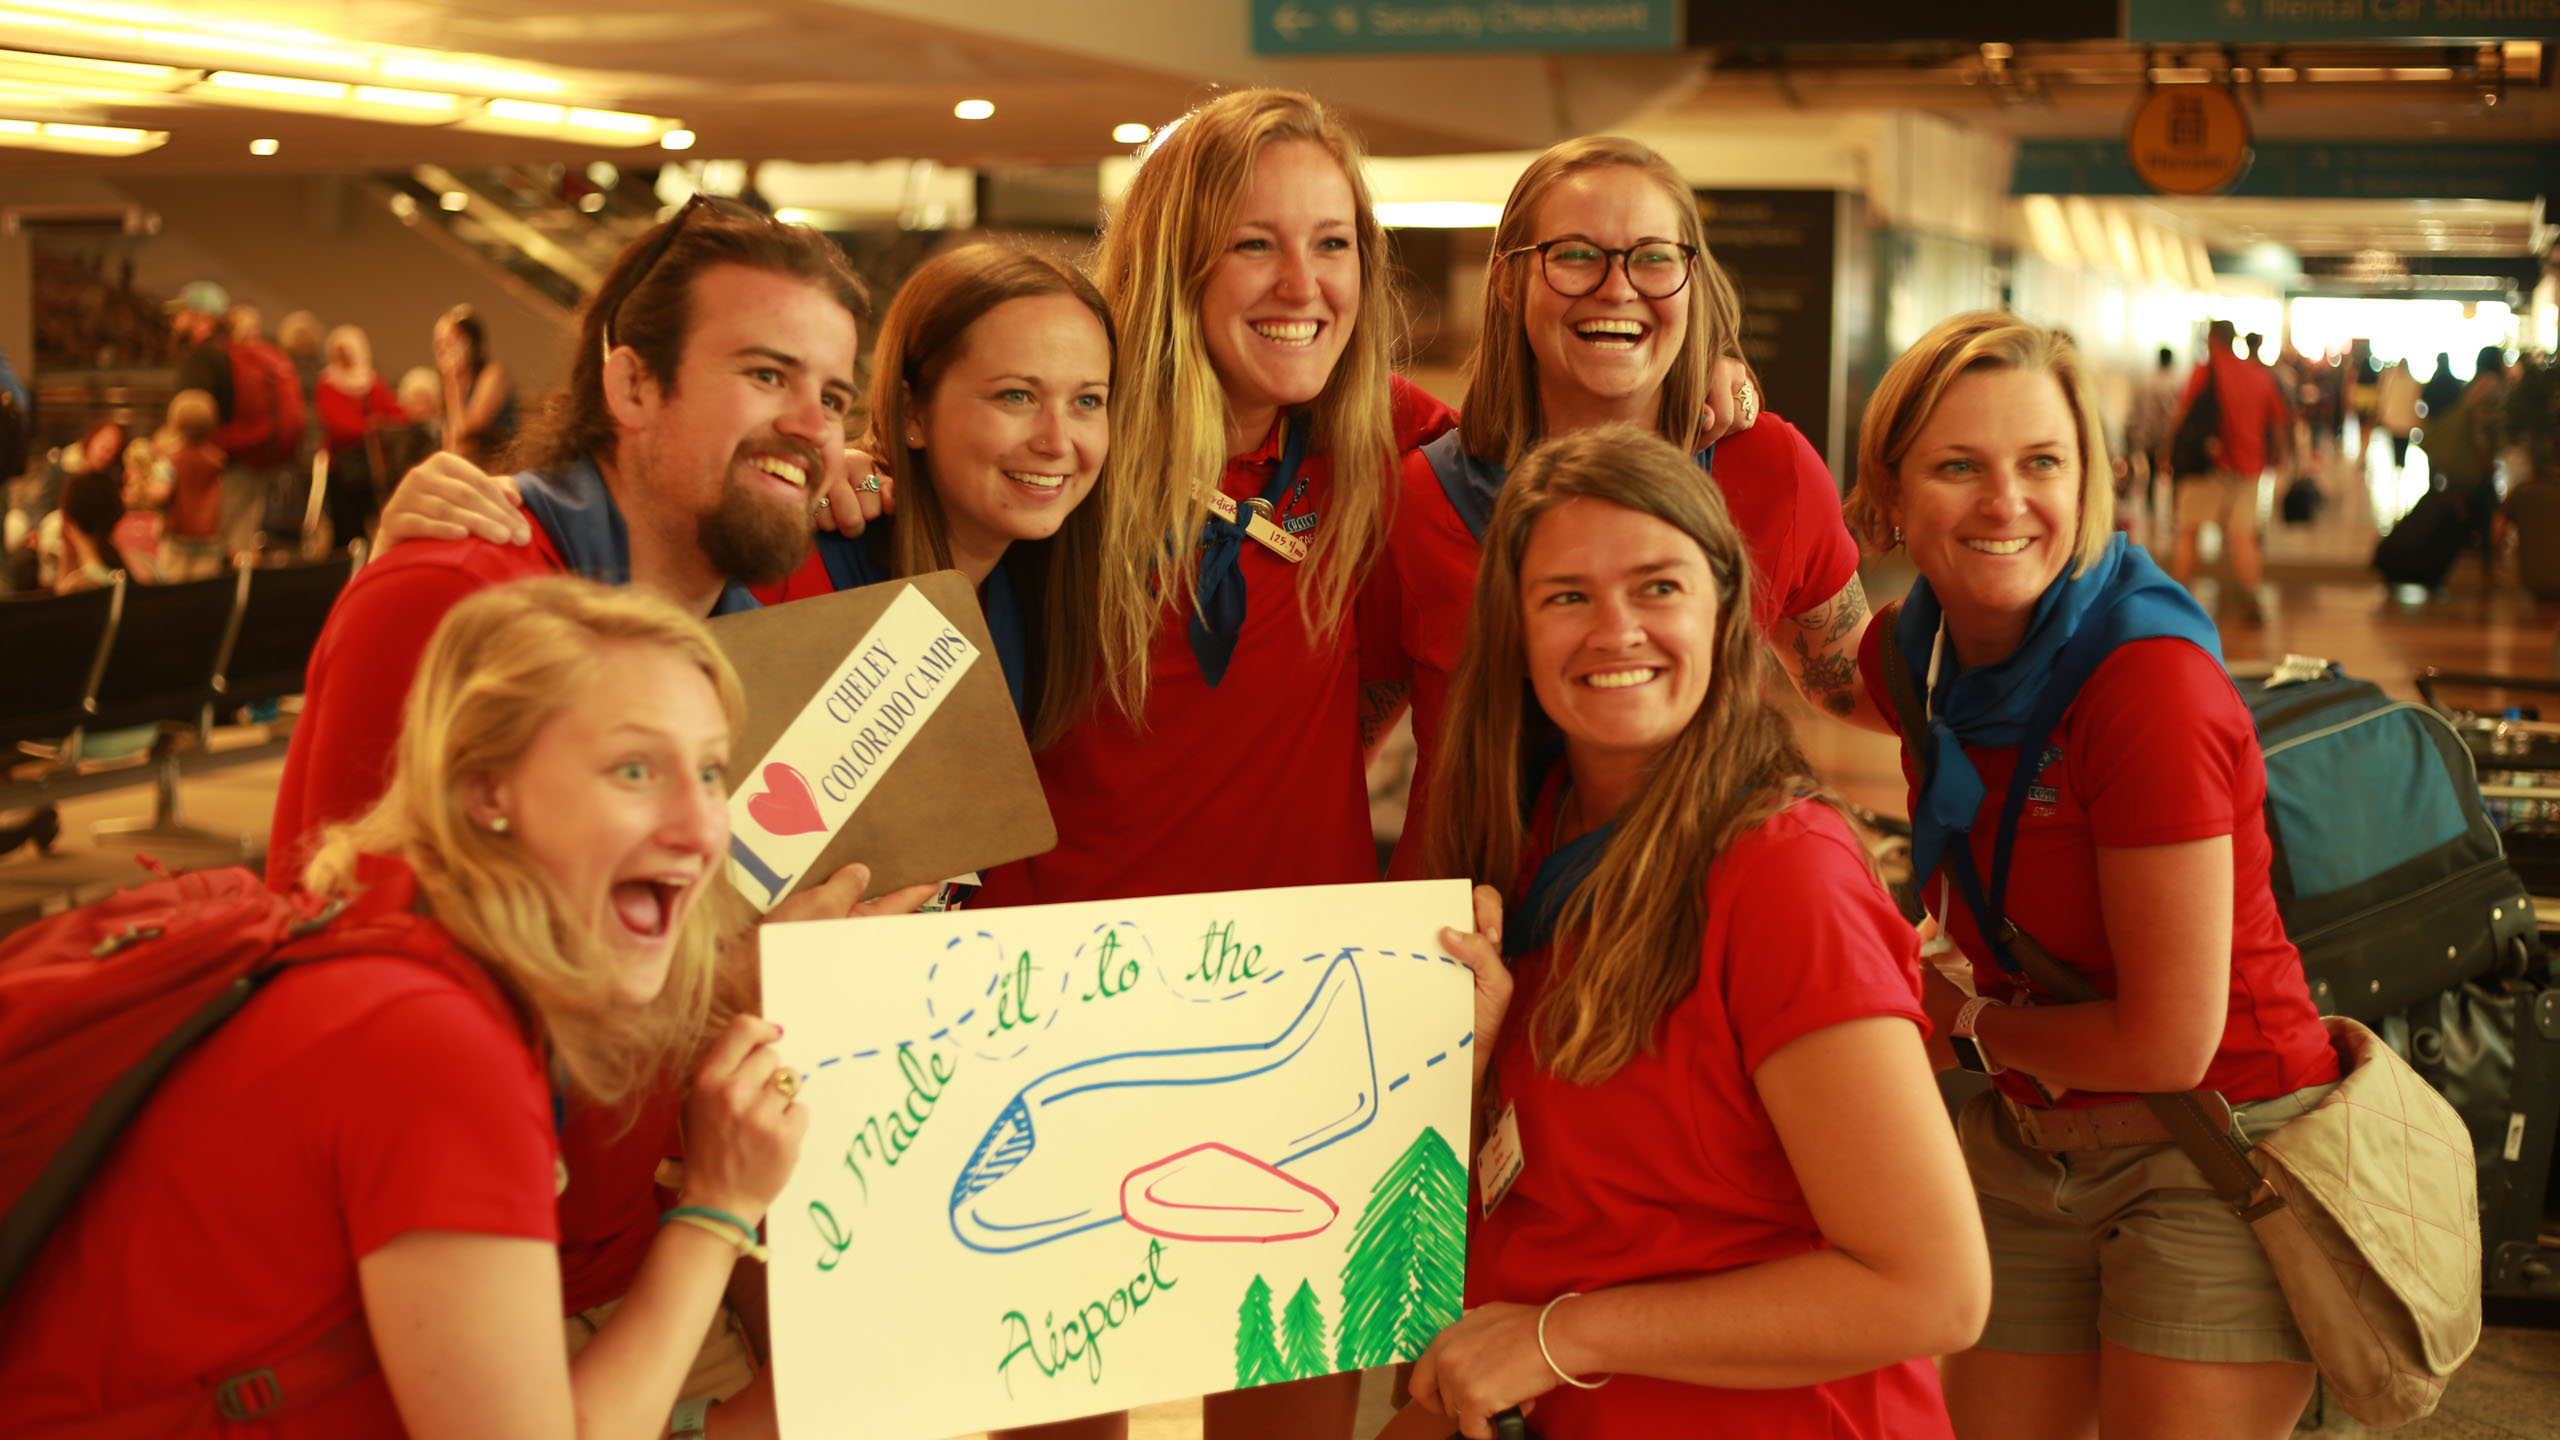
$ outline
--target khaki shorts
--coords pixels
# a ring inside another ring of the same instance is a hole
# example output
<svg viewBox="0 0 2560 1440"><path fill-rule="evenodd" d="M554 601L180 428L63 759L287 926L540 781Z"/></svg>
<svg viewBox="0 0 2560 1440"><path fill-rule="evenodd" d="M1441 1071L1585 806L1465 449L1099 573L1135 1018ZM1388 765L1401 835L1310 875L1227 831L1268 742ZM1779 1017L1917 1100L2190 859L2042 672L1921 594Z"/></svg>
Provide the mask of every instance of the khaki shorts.
<svg viewBox="0 0 2560 1440"><path fill-rule="evenodd" d="M708 1334L677 1397L679 1403L694 1400L725 1401L744 1391L753 1381L759 1367L738 1316L724 1303L715 1314ZM588 1345L623 1302L614 1300L567 1317L563 1325L568 1354L573 1358Z"/></svg>
<svg viewBox="0 0 2560 1440"><path fill-rule="evenodd" d="M2237 525L2253 529L2257 524L2258 480L2218 467L2201 476L2177 478L2174 491L2175 522L2182 531L2210 523L2228 532Z"/></svg>
<svg viewBox="0 0 2560 1440"><path fill-rule="evenodd" d="M1993 1298L1980 1348L2036 1355L2094 1352L2101 1337L2133 1351L2169 1359L2218 1362L2306 1361L2310 1358L2255 1234L2211 1191L2200 1171L2173 1143L2047 1154L2024 1147L1994 1094L1970 1101L1958 1119L1959 1138L1979 1197L1993 1268ZM2237 1107L2242 1131L2254 1139L2309 1111L2333 1087L2324 1085Z"/></svg>

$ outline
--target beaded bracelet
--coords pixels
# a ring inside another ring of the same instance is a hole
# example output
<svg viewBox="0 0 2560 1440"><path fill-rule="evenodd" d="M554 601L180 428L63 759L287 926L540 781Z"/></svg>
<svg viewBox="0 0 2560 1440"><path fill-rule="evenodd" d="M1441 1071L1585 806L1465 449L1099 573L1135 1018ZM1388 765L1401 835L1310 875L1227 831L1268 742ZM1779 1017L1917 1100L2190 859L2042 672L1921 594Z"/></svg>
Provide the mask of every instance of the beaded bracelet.
<svg viewBox="0 0 2560 1440"><path fill-rule="evenodd" d="M1568 1374L1555 1360L1548 1348L1544 1332L1548 1315L1556 1306L1565 1300L1579 1297L1579 1292L1567 1292L1550 1300L1541 1310L1537 1324L1536 1337L1542 1355L1556 1375L1567 1385L1586 1390L1602 1388L1615 1376L1606 1376L1596 1381L1585 1381Z"/></svg>
<svg viewBox="0 0 2560 1440"><path fill-rule="evenodd" d="M735 1246L741 1255L760 1262L769 1261L770 1248L758 1242L756 1229L738 1216L713 1208L687 1205L672 1208L662 1214L661 1225L680 1223L702 1229Z"/></svg>

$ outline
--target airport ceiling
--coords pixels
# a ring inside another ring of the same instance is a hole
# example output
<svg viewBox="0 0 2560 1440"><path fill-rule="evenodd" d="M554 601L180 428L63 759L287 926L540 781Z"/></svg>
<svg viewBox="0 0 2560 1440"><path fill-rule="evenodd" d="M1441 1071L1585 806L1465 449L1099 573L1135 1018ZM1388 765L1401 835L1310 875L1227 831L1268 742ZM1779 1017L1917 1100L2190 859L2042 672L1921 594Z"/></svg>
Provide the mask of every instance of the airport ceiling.
<svg viewBox="0 0 2560 1440"><path fill-rule="evenodd" d="M301 172L664 157L564 133L516 134L361 118L322 101L280 110L207 102L198 66L359 83L346 58L389 50L523 70L554 87L524 98L654 117L695 133L694 156L822 161L906 157L964 165L1082 164L1129 151L1115 128L1164 122L1222 83L1297 83L1342 103L1382 155L1520 149L1642 116L1648 126L1768 121L1806 110L1924 110L2020 139L2113 136L2148 83L2205 76L2236 81L2261 137L2554 142L2560 120L2543 45L2366 45L2312 49L2142 47L2112 42L1707 51L1662 56L1264 61L1248 53L1245 0L1108 0L1079 7L1048 0L364 0L0 0L0 115L168 131L164 147L121 160L0 148L0 172L202 173L267 166ZM2510 255L2528 248L2539 218L2528 205L2221 201L2173 206L2208 228L2209 241L2275 239L2312 252L2385 231L2416 249L2485 246ZM173 92L141 100L104 90L30 114L26 76L10 76L8 50L186 67ZM190 32L252 37L229 54L175 48L155 13ZM310 46L252 44L260 30L310 35ZM991 117L962 120L954 107L971 98L996 101ZM276 155L252 156L252 140L275 140Z"/></svg>

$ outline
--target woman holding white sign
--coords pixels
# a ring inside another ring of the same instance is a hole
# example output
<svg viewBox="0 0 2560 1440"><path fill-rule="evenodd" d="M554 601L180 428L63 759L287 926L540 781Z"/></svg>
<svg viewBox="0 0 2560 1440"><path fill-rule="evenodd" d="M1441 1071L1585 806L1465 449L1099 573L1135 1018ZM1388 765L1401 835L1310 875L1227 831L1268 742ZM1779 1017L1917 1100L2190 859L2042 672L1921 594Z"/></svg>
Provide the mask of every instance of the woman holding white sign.
<svg viewBox="0 0 2560 1440"><path fill-rule="evenodd" d="M807 1122L774 1023L721 1011L714 977L727 917L701 899L728 850L725 766L743 704L736 677L701 623L652 593L559 576L491 588L457 605L432 640L408 698L391 787L368 815L328 836L303 877L312 897L344 902L320 934L346 950L290 966L173 1069L0 1312L0 1367L14 1435L229 1433L217 1415L260 1417L259 1433L332 1437L665 1436L702 1436L705 1406L677 1401L739 1257L762 1254L755 1227L791 1172ZM606 1108L687 1071L685 1176L625 1300L574 1360L564 1352L556 1196L570 1183L557 1130L569 1099ZM770 1392L758 1386L715 1413L714 1434L771 1434Z"/></svg>
<svg viewBox="0 0 2560 1440"><path fill-rule="evenodd" d="M1478 889L1479 933L1442 938L1478 975L1479 1219L1469 1251L1468 1310L1421 1358L1396 1435L1490 1435L1490 1416L1529 1404L1549 1440L1686 1435L1921 1437L1951 1434L1930 1356L1969 1345L1987 1306L1988 1262L1970 1187L1924 1056L1916 941L1767 697L1773 660L1751 614L1753 575L1742 537L1685 452L1628 425L1548 441L1512 472L1491 515L1470 633L1455 680L1429 840L1438 871L1494 882Z"/></svg>

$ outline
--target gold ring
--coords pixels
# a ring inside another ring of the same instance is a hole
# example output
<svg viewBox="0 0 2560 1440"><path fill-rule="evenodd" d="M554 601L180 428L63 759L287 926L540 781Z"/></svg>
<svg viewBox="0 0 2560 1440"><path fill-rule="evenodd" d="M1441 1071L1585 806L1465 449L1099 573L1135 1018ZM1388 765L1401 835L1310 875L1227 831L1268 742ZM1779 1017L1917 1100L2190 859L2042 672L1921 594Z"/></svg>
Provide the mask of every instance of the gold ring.
<svg viewBox="0 0 2560 1440"><path fill-rule="evenodd" d="M768 1081L768 1087L779 1093L788 1100L795 1097L800 1085L797 1075L788 1065L777 1067Z"/></svg>

